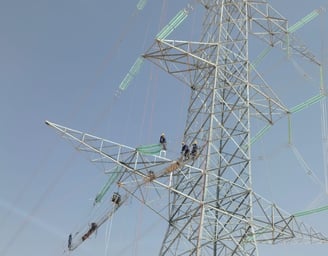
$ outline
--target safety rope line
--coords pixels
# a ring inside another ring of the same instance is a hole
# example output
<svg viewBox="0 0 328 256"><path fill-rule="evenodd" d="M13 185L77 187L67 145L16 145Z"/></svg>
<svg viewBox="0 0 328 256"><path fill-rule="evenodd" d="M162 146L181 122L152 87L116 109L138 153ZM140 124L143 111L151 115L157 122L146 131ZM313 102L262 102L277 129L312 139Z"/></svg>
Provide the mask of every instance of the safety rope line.
<svg viewBox="0 0 328 256"><path fill-rule="evenodd" d="M112 227L113 219L115 214L114 212L110 220L107 225L106 229L105 242L105 256L109 255L108 251L109 247L110 238L111 236Z"/></svg>
<svg viewBox="0 0 328 256"><path fill-rule="evenodd" d="M318 184L319 186L323 188L324 186L320 179L317 177L313 171L309 166L304 159L301 154L295 146L296 145L291 144L289 145L296 158L299 162L305 171L307 175L308 175L313 178L314 182Z"/></svg>
<svg viewBox="0 0 328 256"><path fill-rule="evenodd" d="M323 167L325 183L325 190L328 195L328 155L327 157L328 149L328 135L327 108L327 99L323 99L320 103L321 109L321 119L322 139L323 159ZM320 67L320 90L322 94L326 95L326 90L324 82L323 64Z"/></svg>

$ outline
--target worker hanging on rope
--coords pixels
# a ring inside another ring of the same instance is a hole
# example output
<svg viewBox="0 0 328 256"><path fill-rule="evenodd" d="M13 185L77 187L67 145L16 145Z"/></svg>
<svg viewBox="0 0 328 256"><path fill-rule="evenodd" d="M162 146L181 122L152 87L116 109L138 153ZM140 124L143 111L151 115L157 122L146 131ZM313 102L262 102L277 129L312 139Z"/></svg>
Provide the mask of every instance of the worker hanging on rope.
<svg viewBox="0 0 328 256"><path fill-rule="evenodd" d="M195 159L198 153L198 149L197 142L196 140L192 145L191 156L193 160Z"/></svg>
<svg viewBox="0 0 328 256"><path fill-rule="evenodd" d="M112 197L112 202L117 205L119 205L121 201L121 197L119 193L117 192L115 192Z"/></svg>
<svg viewBox="0 0 328 256"><path fill-rule="evenodd" d="M70 234L68 240L68 249L71 249L72 245L72 234Z"/></svg>
<svg viewBox="0 0 328 256"><path fill-rule="evenodd" d="M149 182L154 180L156 177L154 171L150 170L148 172L147 178L146 176L145 181Z"/></svg>
<svg viewBox="0 0 328 256"><path fill-rule="evenodd" d="M188 160L189 158L190 151L188 145L183 142L182 143L181 154L183 161Z"/></svg>
<svg viewBox="0 0 328 256"><path fill-rule="evenodd" d="M167 142L166 141L165 135L163 132L160 137L160 140L159 141L162 146L162 148L165 152L166 150L166 146Z"/></svg>
<svg viewBox="0 0 328 256"><path fill-rule="evenodd" d="M90 227L88 231L82 236L82 241L86 240L93 232L95 232L98 227L98 225L94 222L92 222Z"/></svg>

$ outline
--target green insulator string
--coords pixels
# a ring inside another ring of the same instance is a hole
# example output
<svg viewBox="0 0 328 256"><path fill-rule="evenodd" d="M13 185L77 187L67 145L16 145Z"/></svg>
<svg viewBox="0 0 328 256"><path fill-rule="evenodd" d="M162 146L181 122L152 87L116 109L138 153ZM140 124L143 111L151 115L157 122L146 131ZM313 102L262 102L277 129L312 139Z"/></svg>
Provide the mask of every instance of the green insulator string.
<svg viewBox="0 0 328 256"><path fill-rule="evenodd" d="M137 147L136 150L140 153L148 155L155 155L159 153L162 149L162 145L160 144L152 144L150 145L145 145Z"/></svg>
<svg viewBox="0 0 328 256"><path fill-rule="evenodd" d="M180 10L176 16L159 32L156 36L157 39L162 40L164 39L170 34L185 20L188 15L188 12L185 10Z"/></svg>
<svg viewBox="0 0 328 256"><path fill-rule="evenodd" d="M94 204L100 203L102 199L108 191L111 186L117 179L120 173L121 168L118 167L118 165L112 173L111 171L111 174L108 180L104 186L101 190L97 195L94 201Z"/></svg>
<svg viewBox="0 0 328 256"><path fill-rule="evenodd" d="M127 74L121 83L119 87L120 90L122 91L126 90L128 86L133 79L139 71L143 63L144 59L141 57L139 57L132 66Z"/></svg>
<svg viewBox="0 0 328 256"><path fill-rule="evenodd" d="M147 2L147 0L139 0L139 2L137 4L137 9L139 10L143 10L143 9L145 6Z"/></svg>
<svg viewBox="0 0 328 256"><path fill-rule="evenodd" d="M310 98L302 103L295 106L290 109L290 112L293 113L300 111L318 102L324 98L326 96L322 94L317 94L319 95L316 95Z"/></svg>
<svg viewBox="0 0 328 256"><path fill-rule="evenodd" d="M293 216L298 217L304 216L317 213L328 210L328 205L325 206L309 210L297 212L298 213L293 214Z"/></svg>

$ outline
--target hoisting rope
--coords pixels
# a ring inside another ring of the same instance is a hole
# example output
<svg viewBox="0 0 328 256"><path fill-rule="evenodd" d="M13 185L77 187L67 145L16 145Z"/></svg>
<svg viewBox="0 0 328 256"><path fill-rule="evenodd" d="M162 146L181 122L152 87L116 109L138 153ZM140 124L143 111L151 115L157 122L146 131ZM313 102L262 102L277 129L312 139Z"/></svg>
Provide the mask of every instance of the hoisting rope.
<svg viewBox="0 0 328 256"><path fill-rule="evenodd" d="M105 243L105 256L109 255L108 251L109 245L108 247L109 243L111 234L113 219L115 214L115 211L112 215L112 217L108 223L106 228Z"/></svg>
<svg viewBox="0 0 328 256"><path fill-rule="evenodd" d="M125 18L126 21L120 29L119 28L120 33L117 37L117 38L114 42L112 47L110 47L109 52L106 57L103 61L102 65L98 68L97 73L97 78L101 73L105 72L104 71L111 59L118 51L119 46L120 46L128 34L128 33L133 27L137 22L136 20L140 14L143 10L147 2L147 0L141 0L137 3L136 7L131 14L126 20ZM96 86L95 81L93 81L93 85L88 87L81 99L80 100L80 105L82 105L82 103L86 101L92 91L94 91L94 87ZM77 109L72 111L72 115L76 115L76 112L81 108L75 108ZM111 109L112 105L112 104L106 108ZM118 96L115 93L114 96ZM114 100L112 100L108 102L112 102Z"/></svg>
<svg viewBox="0 0 328 256"><path fill-rule="evenodd" d="M324 188L324 186L320 179L318 178L306 162L300 153L294 145L290 143L289 145L296 158L302 166L306 173L308 175L313 178L314 182L318 184L321 188Z"/></svg>
<svg viewBox="0 0 328 256"><path fill-rule="evenodd" d="M146 145L140 146L136 148L137 151L143 154L150 155L159 154L162 149L162 145L160 144L152 144L150 145Z"/></svg>
<svg viewBox="0 0 328 256"><path fill-rule="evenodd" d="M328 161L327 157L328 147L328 133L327 112L327 106L326 99L324 99L320 102L321 108L321 120L322 138L323 158L323 164L325 183L325 190L327 194L328 192ZM324 83L323 65L321 65L320 68L320 88L321 92L323 95L327 95L326 89Z"/></svg>

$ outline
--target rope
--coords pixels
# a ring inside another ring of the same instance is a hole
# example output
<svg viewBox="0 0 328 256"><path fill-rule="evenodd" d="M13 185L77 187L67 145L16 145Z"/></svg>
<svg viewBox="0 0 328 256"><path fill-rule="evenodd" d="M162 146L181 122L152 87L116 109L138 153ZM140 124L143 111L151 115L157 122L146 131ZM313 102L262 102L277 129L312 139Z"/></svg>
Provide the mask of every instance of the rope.
<svg viewBox="0 0 328 256"><path fill-rule="evenodd" d="M319 186L323 188L323 185L321 181L315 174L306 162L300 153L297 149L293 144L291 144L289 145L296 158L299 162L305 171L307 175L308 175L313 178L314 182L318 184Z"/></svg>
<svg viewBox="0 0 328 256"><path fill-rule="evenodd" d="M114 212L110 220L107 225L106 229L105 242L105 256L109 255L108 251L110 238L112 227L113 219L115 214Z"/></svg>
<svg viewBox="0 0 328 256"><path fill-rule="evenodd" d="M323 168L325 184L325 193L328 194L328 141L328 137L327 108L327 99L324 99L320 102L321 106L321 126L322 138L323 160ZM325 85L325 75L324 71L327 66L327 45L325 41L324 36L326 33L326 23L323 15L321 15L320 23L321 47L321 53L322 63L320 67L320 89L322 94L327 95L327 89ZM320 9L325 13L327 9L327 4Z"/></svg>
<svg viewBox="0 0 328 256"><path fill-rule="evenodd" d="M68 166L71 165L73 160L76 155L76 152L73 152L67 160L64 166L55 178L55 180L48 186L46 190L42 195L29 213L23 220L23 221L16 230L13 234L13 235L9 237L9 241L2 247L2 251L0 251L0 255L3 256L7 255L8 251L9 250L11 246L13 246L15 241L36 214L40 208L42 204L46 201L47 197L51 194L59 183L59 182L67 173Z"/></svg>
<svg viewBox="0 0 328 256"><path fill-rule="evenodd" d="M111 100L109 100L103 111L98 115L97 121L93 122L94 124L99 124L101 120L103 120L105 115L112 111L113 106L116 102L121 94L127 87L132 80L139 71L143 61L141 57L136 60L135 64L131 68L128 74L123 80L118 88L113 95ZM136 24L135 19L145 6L148 0L140 0L137 5L135 10L130 16L124 27L120 30L121 32L113 47L111 47L110 51L107 58L101 66L105 67L105 65L114 54L118 52L117 49L122 42L125 37L135 24ZM91 131L95 130L97 126L95 125L91 128ZM90 94L91 89L86 95L86 96ZM102 71L97 73L100 73L104 70L102 68ZM130 72L132 71L132 77Z"/></svg>

